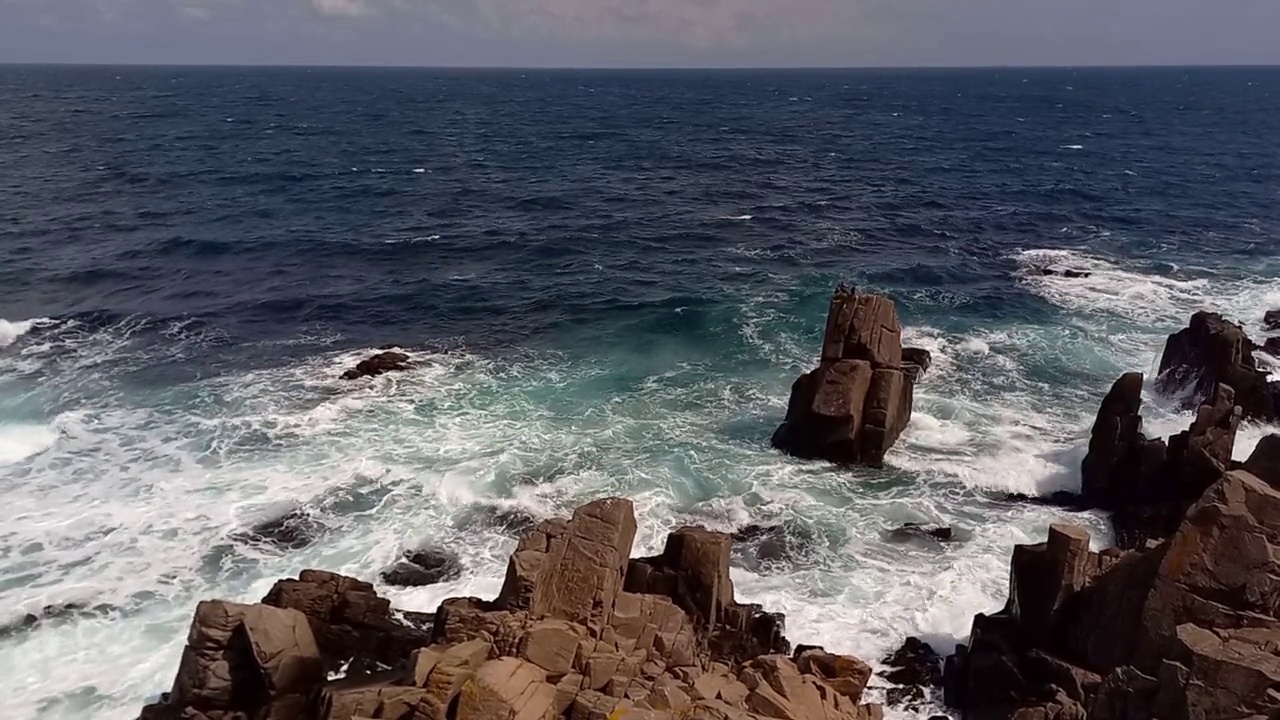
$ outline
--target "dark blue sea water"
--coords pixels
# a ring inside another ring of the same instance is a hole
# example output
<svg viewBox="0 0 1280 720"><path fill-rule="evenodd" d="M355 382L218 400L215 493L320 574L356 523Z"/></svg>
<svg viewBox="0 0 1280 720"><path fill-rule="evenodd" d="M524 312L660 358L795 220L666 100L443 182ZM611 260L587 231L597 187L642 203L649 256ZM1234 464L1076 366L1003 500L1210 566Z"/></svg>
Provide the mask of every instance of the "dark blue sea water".
<svg viewBox="0 0 1280 720"><path fill-rule="evenodd" d="M59 620L0 639L0 717L125 718L171 682L189 612L199 597L257 598L280 576L314 566L372 578L407 545L444 541L463 552L468 574L441 587L384 591L401 606L430 610L446 595L495 593L512 540L488 520L500 508L550 515L605 493L636 500L644 552L687 521L729 530L753 522L787 522L811 540L801 553L773 565L740 558L738 595L787 613L789 637L874 659L913 633L947 644L965 635L972 614L1001 604L1010 546L1039 539L1057 511L1002 503L1001 494L1071 488L1100 394L1123 369L1149 370L1164 337L1197 308L1219 309L1258 331L1263 311L1280 305L1280 69L652 72L0 67L0 490L8 508L0 528L0 606L17 614L60 602L109 603L111 613ZM793 377L815 362L829 290L841 279L895 297L912 342L935 353L911 427L883 470L844 471L782 457L767 447ZM312 512L326 529L314 546L286 553L237 546L226 538L237 529L293 506ZM390 342L424 360L419 371L347 384L336 379L342 367ZM963 541L944 547L888 543L885 532L905 521L950 523ZM1188 421L1151 396L1155 430L1176 431ZM1089 278L1040 277L1034 266L1088 269ZM1100 517L1077 516L1104 546L1109 540ZM1264 432L1250 427L1238 454Z"/></svg>

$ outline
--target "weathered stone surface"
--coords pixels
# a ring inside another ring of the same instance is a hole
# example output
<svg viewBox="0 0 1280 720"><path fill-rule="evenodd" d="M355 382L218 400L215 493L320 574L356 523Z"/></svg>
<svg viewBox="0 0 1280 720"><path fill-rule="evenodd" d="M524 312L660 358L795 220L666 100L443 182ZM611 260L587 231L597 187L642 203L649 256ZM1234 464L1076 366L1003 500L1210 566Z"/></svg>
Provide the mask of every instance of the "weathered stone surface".
<svg viewBox="0 0 1280 720"><path fill-rule="evenodd" d="M904 366L900 327L893 302L886 298L837 289L830 306L820 366L795 381L785 420L773 437L774 446L799 457L824 459L843 464L879 464L910 420L914 382L928 362L927 352L913 351Z"/></svg>
<svg viewBox="0 0 1280 720"><path fill-rule="evenodd" d="M1252 353L1255 346L1239 325L1231 323L1217 313L1199 312L1192 316L1188 327L1169 337L1160 361L1158 387L1169 394L1191 387L1188 407L1194 408L1210 400L1217 386L1222 383L1234 389L1245 418L1263 420L1276 418L1276 405L1274 394L1268 385L1266 373L1258 369Z"/></svg>
<svg viewBox="0 0 1280 720"><path fill-rule="evenodd" d="M635 524L629 501L608 498L579 508L572 518L543 521L519 539L505 587L496 601L451 597L440 604L429 633L404 625L368 583L329 573L305 571L295 580L280 580L265 599L272 605L251 606L250 619L239 626L219 615L198 625L222 653L192 672L184 658L182 686L165 702L144 708L142 720L551 720L557 718L652 720L754 720L820 717L824 720L881 720L880 707L857 704L870 670L858 660L810 649L800 657L804 672L782 654L790 647L782 633L782 617L735 601L729 571L731 536L688 527L670 534L662 556L628 560ZM290 650L293 636L257 622L259 616L292 619L292 628L311 641L311 650ZM326 681L324 670L342 667L346 676ZM297 657L306 658L307 673L299 674Z"/></svg>
<svg viewBox="0 0 1280 720"><path fill-rule="evenodd" d="M545 673L535 665L515 658L503 657L485 663L463 687L457 711L457 720L550 720L555 717L556 689L545 681Z"/></svg>
<svg viewBox="0 0 1280 720"><path fill-rule="evenodd" d="M798 670L803 673L813 675L821 679L833 689L846 697L856 704L860 701L872 673L871 668L859 659L850 656L831 654L819 648L798 653L795 660Z"/></svg>
<svg viewBox="0 0 1280 720"><path fill-rule="evenodd" d="M244 605L221 601L204 601L197 606L175 680L166 705L174 711L211 713L248 712L276 702L289 695L304 695L323 679L323 662L306 618L299 612L260 605Z"/></svg>
<svg viewBox="0 0 1280 720"><path fill-rule="evenodd" d="M295 609L306 615L329 670L334 670L354 660L353 665L390 667L403 662L413 650L430 644L430 630L393 617L389 601L378 596L370 583L324 571L304 570L296 580L279 580L263 600L264 605Z"/></svg>
<svg viewBox="0 0 1280 720"><path fill-rule="evenodd" d="M353 380L365 377L371 377L394 371L405 371L412 367L410 357L404 353L390 350L378 353L360 362L354 367L345 371L340 378L347 380Z"/></svg>

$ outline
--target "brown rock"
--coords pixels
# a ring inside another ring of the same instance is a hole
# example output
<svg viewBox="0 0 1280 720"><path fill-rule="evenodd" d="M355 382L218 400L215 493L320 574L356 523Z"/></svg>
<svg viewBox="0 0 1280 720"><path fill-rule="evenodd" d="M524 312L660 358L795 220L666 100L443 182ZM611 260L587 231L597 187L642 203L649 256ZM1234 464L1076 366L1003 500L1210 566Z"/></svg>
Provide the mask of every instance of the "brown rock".
<svg viewBox="0 0 1280 720"><path fill-rule="evenodd" d="M524 635L520 650L520 656L543 669L553 680L557 680L572 670L573 663L579 644L584 638L585 632L582 626L558 620L542 620L531 625Z"/></svg>
<svg viewBox="0 0 1280 720"><path fill-rule="evenodd" d="M836 691L848 698L855 704L859 702L872 673L871 668L865 663L854 657L828 653L819 648L807 650L797 655L796 664L800 672L813 675L820 678Z"/></svg>
<svg viewBox="0 0 1280 720"><path fill-rule="evenodd" d="M457 720L550 720L555 717L556 687L545 682L545 673L535 665L515 658L505 657L487 662L478 669L472 679L463 687L457 711Z"/></svg>
<svg viewBox="0 0 1280 720"><path fill-rule="evenodd" d="M927 358L916 351L910 356L913 361L904 367L900 328L893 302L883 297L853 293L840 289L834 294L829 311L820 367L798 379L793 386L786 418L773 437L773 446L799 457L820 458L843 464L879 464L910 419L913 384Z"/></svg>
<svg viewBox="0 0 1280 720"><path fill-rule="evenodd" d="M392 616L389 601L378 596L369 583L332 573L305 569L296 580L279 580L263 600L265 605L298 610L307 616L312 631L326 663L326 669L333 671L353 660L353 665L394 666L404 661L413 650L431 644L431 632L426 628L413 625Z"/></svg>
<svg viewBox="0 0 1280 720"><path fill-rule="evenodd" d="M191 708L197 711L249 711L282 696L307 693L324 680L322 659L305 617L299 612L258 605L243 605L221 601L204 601L197 606L168 704L175 708Z"/></svg>

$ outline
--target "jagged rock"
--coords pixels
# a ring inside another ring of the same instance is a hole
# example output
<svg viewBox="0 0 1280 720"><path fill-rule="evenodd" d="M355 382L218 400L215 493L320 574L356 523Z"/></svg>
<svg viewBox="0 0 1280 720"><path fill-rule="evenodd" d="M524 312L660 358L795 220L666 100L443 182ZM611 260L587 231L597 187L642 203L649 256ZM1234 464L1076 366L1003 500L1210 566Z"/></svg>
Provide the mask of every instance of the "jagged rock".
<svg viewBox="0 0 1280 720"><path fill-rule="evenodd" d="M1054 528L1048 544L1016 547L1011 570L1010 602L1000 614L976 616L969 646L948 659L945 683L947 701L963 710L965 717L1023 717L1066 713L1073 718L1088 708L1091 717L1120 720L1269 717L1280 710L1280 492L1242 469L1223 474L1187 512L1173 537L1138 551L1089 553L1087 535Z"/></svg>
<svg viewBox="0 0 1280 720"><path fill-rule="evenodd" d="M902 348L902 366L913 382L917 382L931 367L932 356L928 350L917 348Z"/></svg>
<svg viewBox="0 0 1280 720"><path fill-rule="evenodd" d="M915 539L923 539L938 542L950 542L954 540L955 536L952 528L944 526L926 525L915 523L905 523L899 527L892 530L889 534L889 539L900 542Z"/></svg>
<svg viewBox="0 0 1280 720"><path fill-rule="evenodd" d="M394 371L404 371L411 368L410 357L406 354L401 352L388 350L376 354L360 362L353 368L346 370L340 377L345 380L352 380L364 377L371 377Z"/></svg>
<svg viewBox="0 0 1280 720"><path fill-rule="evenodd" d="M258 522L249 529L232 533L231 539L247 544L270 545L282 549L294 550L304 548L315 542L325 529L324 524L309 511L305 509L294 509L284 514Z"/></svg>
<svg viewBox="0 0 1280 720"><path fill-rule="evenodd" d="M798 655L799 665L779 654L789 646L782 634L782 617L735 601L728 570L732 536L688 527L671 534L662 556L629 560L636 528L632 504L621 498L608 498L580 507L571 517L545 520L520 538L498 599L450 598L440 604L429 633L398 620L368 583L328 573L304 571L297 580L280 580L263 602L245 612L291 617L300 637L311 640L309 675L295 682L275 668L291 655L271 644L255 628L247 635L261 651L230 641L224 644L240 663L256 657L253 673L221 673L245 690L225 691L235 709L195 707L189 695L174 694L143 712L143 720L548 720L555 718L602 720L622 716L636 720L800 720L882 720L880 706L857 704L871 670L857 660L811 648ZM326 681L322 673L344 667L347 677Z"/></svg>
<svg viewBox="0 0 1280 720"><path fill-rule="evenodd" d="M260 708L272 708L277 718L302 717L284 710L299 706L299 699L324 679L323 661L305 616L298 612L259 605L244 605L220 601L204 601L197 606L173 686L165 702L143 711L143 715L162 717L167 707L211 715L256 711Z"/></svg>
<svg viewBox="0 0 1280 720"><path fill-rule="evenodd" d="M887 298L837 289L830 304L820 366L799 378L793 385L786 417L772 438L773 446L799 457L825 459L836 463L879 465L911 418L914 379L904 372L901 330L893 302Z"/></svg>
<svg viewBox="0 0 1280 720"><path fill-rule="evenodd" d="M1143 547L1148 540L1165 538L1175 530L1187 508L1231 466L1231 457L1241 414L1232 387L1217 385L1209 402L1201 406L1191 428L1164 441L1148 439L1142 432L1141 400L1142 374L1128 372L1117 381L1103 401L1093 427L1088 453L1081 465L1081 507L1111 511L1118 546L1131 549Z"/></svg>
<svg viewBox="0 0 1280 720"><path fill-rule="evenodd" d="M1269 310L1264 314L1263 322L1264 326L1267 330L1280 330L1280 309L1275 309Z"/></svg>
<svg viewBox="0 0 1280 720"><path fill-rule="evenodd" d="M434 547L404 552L404 559L381 573L382 580L392 586L409 587L424 586L454 580L462 575L463 567L460 557L452 551Z"/></svg>
<svg viewBox="0 0 1280 720"><path fill-rule="evenodd" d="M882 660L887 669L879 674L895 686L888 689L887 696L890 705L916 707L925 701L928 693L942 686L942 669L943 659L930 645L914 637L908 637L900 648Z"/></svg>
<svg viewBox="0 0 1280 720"><path fill-rule="evenodd" d="M389 601L378 596L370 583L324 571L304 570L296 580L279 580L262 600L265 605L298 610L308 618L312 630L331 672L350 661L358 667L392 667L403 661L412 650L428 645L431 634L428 630L393 617Z"/></svg>
<svg viewBox="0 0 1280 720"><path fill-rule="evenodd" d="M1218 313L1199 312L1193 315L1187 328L1169 337L1160 361L1158 388L1167 393L1177 392L1184 388L1192 388L1187 407L1193 408L1211 400L1217 386L1222 384L1233 388L1245 418L1265 421L1277 418L1275 392L1268 384L1266 373L1258 369L1252 353L1255 346L1240 326L1229 322Z"/></svg>

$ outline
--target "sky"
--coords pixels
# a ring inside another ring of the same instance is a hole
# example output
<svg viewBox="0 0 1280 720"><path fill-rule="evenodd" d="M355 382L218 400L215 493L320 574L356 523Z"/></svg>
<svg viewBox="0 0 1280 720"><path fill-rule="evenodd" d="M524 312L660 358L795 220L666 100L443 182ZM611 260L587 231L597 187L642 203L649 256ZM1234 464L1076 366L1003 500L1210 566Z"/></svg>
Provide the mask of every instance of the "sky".
<svg viewBox="0 0 1280 720"><path fill-rule="evenodd" d="M699 67L1280 64L1280 0L0 0L0 62L385 65L543 67Z"/></svg>

